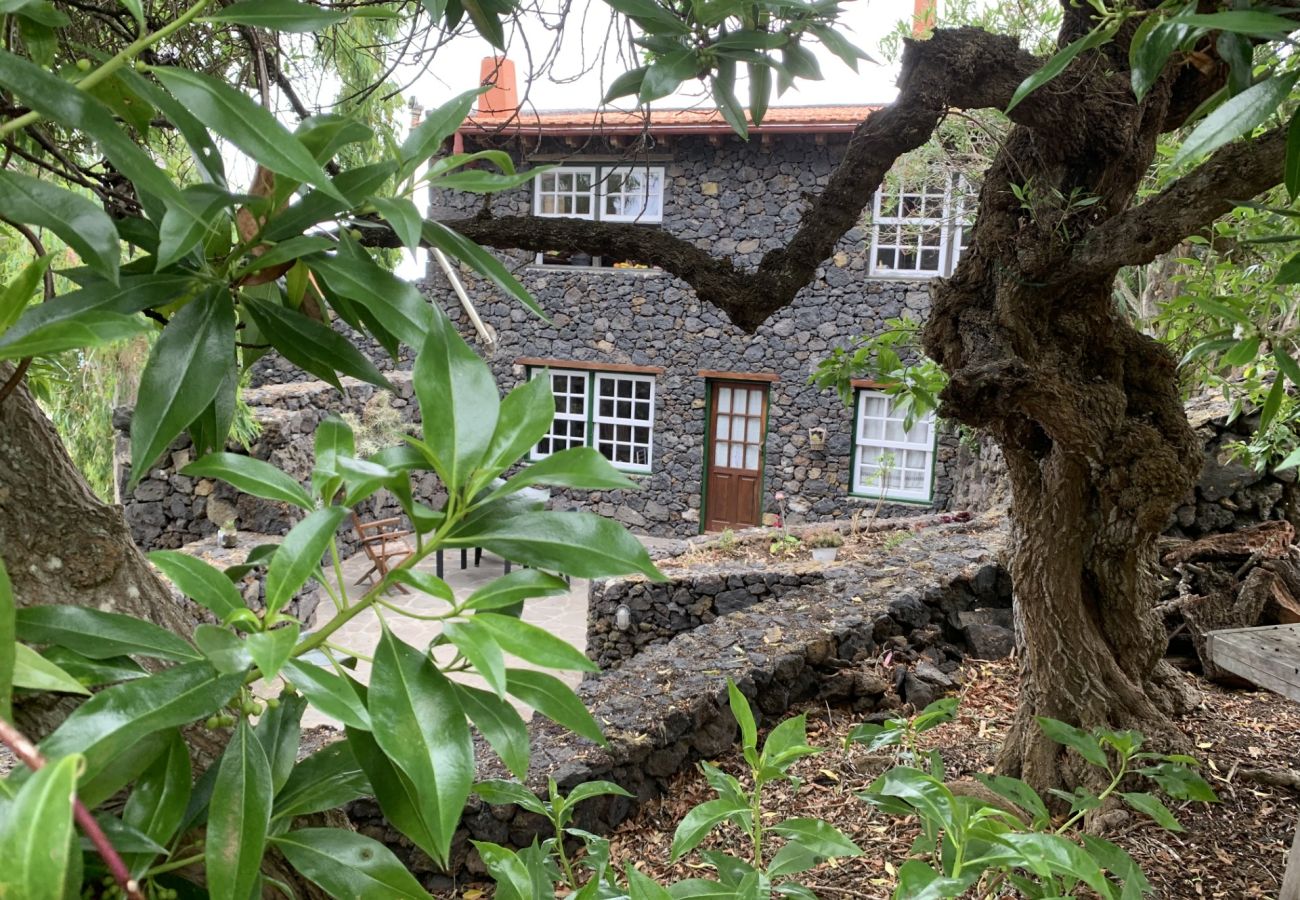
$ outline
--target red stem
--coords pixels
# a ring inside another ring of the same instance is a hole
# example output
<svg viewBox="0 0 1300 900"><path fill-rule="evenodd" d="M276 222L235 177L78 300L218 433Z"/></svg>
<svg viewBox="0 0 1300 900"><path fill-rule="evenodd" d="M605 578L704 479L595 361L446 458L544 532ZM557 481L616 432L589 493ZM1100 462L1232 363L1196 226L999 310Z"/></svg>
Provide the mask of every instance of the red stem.
<svg viewBox="0 0 1300 900"><path fill-rule="evenodd" d="M89 811L80 800L74 796L74 815L82 830L94 845L108 867L113 877L129 900L145 900L139 885L131 876L129 871L107 837ZM20 732L4 719L0 717L0 740L11 749L14 754L33 771L39 770L47 763L31 742Z"/></svg>

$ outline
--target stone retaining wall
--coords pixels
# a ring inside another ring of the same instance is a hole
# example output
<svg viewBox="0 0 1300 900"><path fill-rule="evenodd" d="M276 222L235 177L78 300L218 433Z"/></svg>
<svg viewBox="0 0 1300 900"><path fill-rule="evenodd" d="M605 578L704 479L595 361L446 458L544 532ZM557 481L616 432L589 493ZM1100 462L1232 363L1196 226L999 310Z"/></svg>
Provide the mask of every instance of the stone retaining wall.
<svg viewBox="0 0 1300 900"><path fill-rule="evenodd" d="M783 562L774 559L762 566L744 562L666 570L669 581L656 583L641 577L593 580L589 586L587 655L603 669L617 667L648 646L661 643L719 617L773 599L778 599L830 582L853 580L882 591L897 583L899 573L935 564L953 566L964 553L980 553L982 535L961 533L969 527L961 524L941 525L914 533L910 530L936 524L940 516L900 521L897 546L876 548L867 558L823 564L813 561ZM974 596L979 606L1010 607L1011 589L1009 578L979 579ZM760 530L753 534L739 533L736 541L770 541L771 530ZM629 615L628 628L618 628L618 609L625 606ZM704 542L691 541L695 549L717 546L717 538Z"/></svg>
<svg viewBox="0 0 1300 900"><path fill-rule="evenodd" d="M850 706L865 719L908 702L920 707L957 686L954 675L962 655L972 650L964 636L979 595L1006 578L997 562L1006 538L995 528L982 528L972 536L938 531L917 536L933 550L926 565L872 582L847 574L722 617L662 644L650 646L620 668L590 676L577 690L610 741L603 749L539 717L530 724L531 766L527 786L541 794L549 775L566 791L587 780L606 779L620 784L635 796L592 799L577 811L576 826L605 834L633 814L637 806L665 792L673 776L701 759L714 757L733 746L738 732L727 706L725 680L733 678L769 725L797 703L815 698ZM472 797L453 843L451 875L459 882L484 871L469 840L487 840L519 848L548 836L545 821L513 806L491 807ZM358 801L348 810L358 830L388 844L432 889L451 888L453 881L387 823L373 801ZM478 777L509 777L491 752L479 744Z"/></svg>
<svg viewBox="0 0 1300 900"><path fill-rule="evenodd" d="M172 549L212 536L224 521L234 519L240 532L282 535L302 516L301 511L285 503L262 500L242 493L221 482L178 474L195 456L188 436L179 439L131 492L125 483L129 472L129 410L116 412L124 512L135 541L143 550ZM305 484L310 479L315 431L321 420L332 414L351 414L361 424L357 435L362 455L401 440L393 431L416 421L418 414L409 371L388 374L397 392L392 394L351 378L342 379L344 392L318 381L273 385L247 390L243 396L263 429L248 449L231 442L227 450L270 462ZM401 516L400 506L383 491L357 507L364 520ZM416 499L441 505L436 476L421 472L415 479ZM350 522L346 522L338 534L341 551L348 556L359 548Z"/></svg>

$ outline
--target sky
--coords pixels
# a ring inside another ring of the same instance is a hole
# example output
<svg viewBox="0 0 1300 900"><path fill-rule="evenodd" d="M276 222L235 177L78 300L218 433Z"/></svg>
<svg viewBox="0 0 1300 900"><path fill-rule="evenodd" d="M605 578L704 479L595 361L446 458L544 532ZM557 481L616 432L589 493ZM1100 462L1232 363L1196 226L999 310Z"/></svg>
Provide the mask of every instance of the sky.
<svg viewBox="0 0 1300 900"><path fill-rule="evenodd" d="M528 86L528 101L536 110L589 109L597 107L605 85L632 65L612 58L604 71L585 71L609 34L612 11L600 0L575 0L570 17L582 27L567 22L557 60L548 75ZM860 61L857 73L814 41L810 46L819 59L825 80L801 82L771 103L775 106L872 103L894 99L895 66ZM439 50L430 71L420 77L406 94L429 109L478 84L480 61L495 52L486 41L476 35L455 40ZM841 21L845 36L878 59L877 43L903 19L911 19L914 0L844 0ZM507 55L516 61L523 92L529 49L536 60L554 43L554 33L546 26L554 24L554 17L545 15L525 21L521 32L509 36ZM679 108L708 103L702 83L692 82L693 88L656 102L657 108ZM738 97L747 96L743 78L738 79ZM543 0L548 6L558 6L558 0Z"/></svg>

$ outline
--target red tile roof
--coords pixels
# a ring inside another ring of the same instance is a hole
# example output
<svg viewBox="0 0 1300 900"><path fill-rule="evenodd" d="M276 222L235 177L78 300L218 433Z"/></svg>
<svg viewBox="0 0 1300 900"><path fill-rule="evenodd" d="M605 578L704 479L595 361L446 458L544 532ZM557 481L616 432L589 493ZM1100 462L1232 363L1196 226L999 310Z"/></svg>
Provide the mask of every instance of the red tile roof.
<svg viewBox="0 0 1300 900"><path fill-rule="evenodd" d="M461 135L513 134L561 136L603 134L616 135L632 135L647 131L660 134L727 133L732 130L716 109L702 107L689 109L656 109L649 112L624 112L609 110L584 110L533 112L521 111L516 115L476 112L458 129ZM824 106L778 107L769 109L761 125L750 129L759 133L816 133L851 132L871 113L882 108L878 105L828 105Z"/></svg>

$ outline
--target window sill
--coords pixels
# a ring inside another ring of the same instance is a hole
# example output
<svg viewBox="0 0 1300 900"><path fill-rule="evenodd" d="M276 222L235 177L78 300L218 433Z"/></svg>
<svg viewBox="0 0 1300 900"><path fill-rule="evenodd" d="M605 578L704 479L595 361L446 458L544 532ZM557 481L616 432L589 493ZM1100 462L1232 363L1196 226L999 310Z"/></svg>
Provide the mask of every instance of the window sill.
<svg viewBox="0 0 1300 900"><path fill-rule="evenodd" d="M572 266L548 265L533 263L525 267L531 273L562 273L646 277L662 275L664 270L656 267L642 269L634 268L623 268L588 266Z"/></svg>
<svg viewBox="0 0 1300 900"><path fill-rule="evenodd" d="M952 276L937 272L932 273L868 273L867 279L873 281L929 282L941 278Z"/></svg>
<svg viewBox="0 0 1300 900"><path fill-rule="evenodd" d="M851 502L862 504L881 502L896 505L926 508L933 506L933 498L928 499L883 497L857 492L850 492L846 497Z"/></svg>

